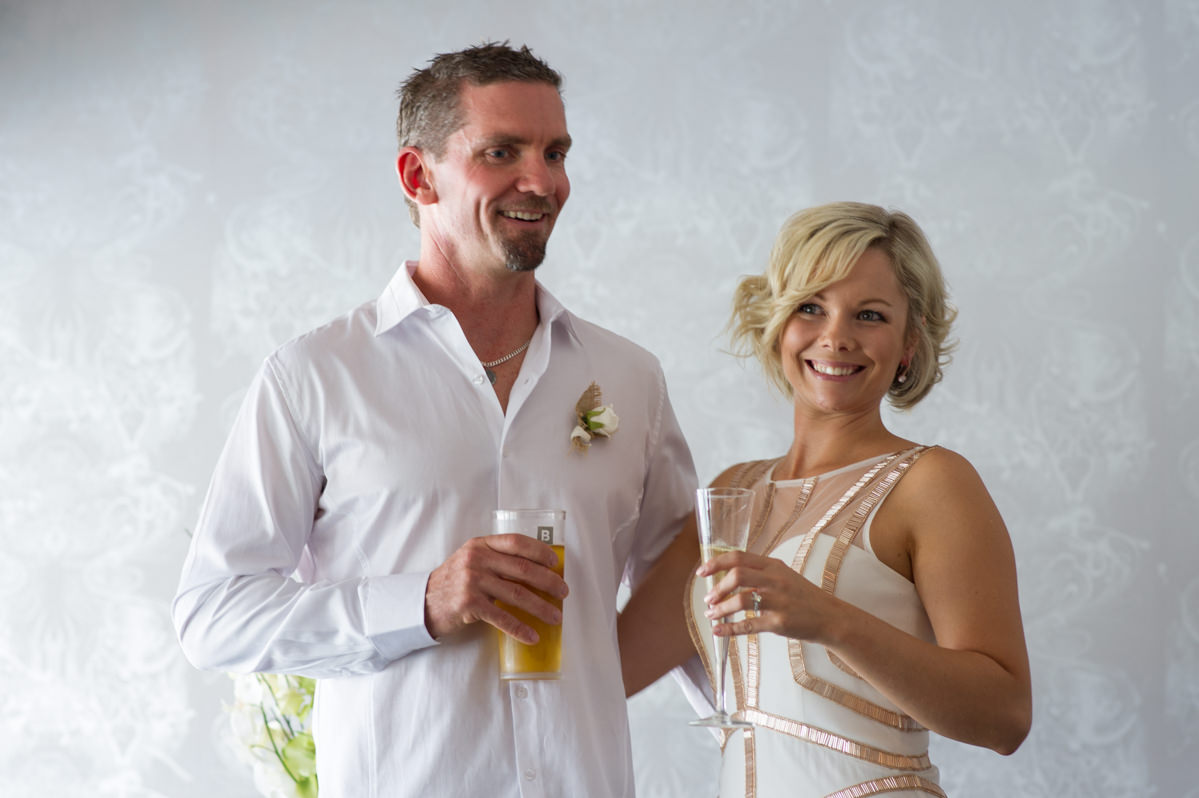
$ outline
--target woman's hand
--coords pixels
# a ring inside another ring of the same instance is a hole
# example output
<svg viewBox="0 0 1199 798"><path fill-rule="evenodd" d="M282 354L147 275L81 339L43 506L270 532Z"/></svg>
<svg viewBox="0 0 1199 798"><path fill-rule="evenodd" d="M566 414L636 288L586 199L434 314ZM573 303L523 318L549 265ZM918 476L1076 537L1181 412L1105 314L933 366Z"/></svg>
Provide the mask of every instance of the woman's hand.
<svg viewBox="0 0 1199 798"><path fill-rule="evenodd" d="M779 559L742 552L732 552L719 555L702 564L695 574L700 578L725 572L704 598L709 607L705 614L709 620L729 617L738 612L746 612L745 619L728 623L714 622L713 634L724 636L769 632L796 639L823 642L840 601L826 593Z"/></svg>

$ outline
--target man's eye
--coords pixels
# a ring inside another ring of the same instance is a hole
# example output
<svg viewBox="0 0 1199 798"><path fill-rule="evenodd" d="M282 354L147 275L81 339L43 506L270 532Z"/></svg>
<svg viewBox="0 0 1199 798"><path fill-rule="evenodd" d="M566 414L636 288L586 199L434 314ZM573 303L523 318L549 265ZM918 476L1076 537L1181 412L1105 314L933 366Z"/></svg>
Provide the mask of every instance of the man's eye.
<svg viewBox="0 0 1199 798"><path fill-rule="evenodd" d="M562 151L554 151L547 154L547 160L557 163L564 162L567 156L566 152Z"/></svg>
<svg viewBox="0 0 1199 798"><path fill-rule="evenodd" d="M509 156L509 151L504 148L494 148L486 152L487 156L494 159L503 159Z"/></svg>

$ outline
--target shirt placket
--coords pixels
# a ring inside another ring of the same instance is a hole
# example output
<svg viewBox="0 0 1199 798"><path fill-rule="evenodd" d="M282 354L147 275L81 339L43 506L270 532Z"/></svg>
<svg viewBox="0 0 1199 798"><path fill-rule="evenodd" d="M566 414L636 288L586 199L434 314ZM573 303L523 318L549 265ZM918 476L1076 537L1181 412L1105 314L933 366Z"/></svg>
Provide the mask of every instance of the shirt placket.
<svg viewBox="0 0 1199 798"><path fill-rule="evenodd" d="M542 735L539 728L539 715L536 696L537 688L534 682L515 681L507 683L512 711L513 734L519 787L522 798L547 798L545 780L547 764L544 759L544 750L541 744Z"/></svg>
<svg viewBox="0 0 1199 798"><path fill-rule="evenodd" d="M545 688L555 689L559 685L549 682L514 680L506 683L509 696L518 788L522 798L551 798L545 779L550 774L545 745L544 715L546 710L542 699ZM521 408L545 369L548 355L544 338L548 331L539 328L530 346L520 376L510 395L507 414L502 419L496 489L500 507L510 505L514 494L521 494L521 482L526 479L527 467L521 467L522 456L532 456L526 449L528 430L521 422Z"/></svg>

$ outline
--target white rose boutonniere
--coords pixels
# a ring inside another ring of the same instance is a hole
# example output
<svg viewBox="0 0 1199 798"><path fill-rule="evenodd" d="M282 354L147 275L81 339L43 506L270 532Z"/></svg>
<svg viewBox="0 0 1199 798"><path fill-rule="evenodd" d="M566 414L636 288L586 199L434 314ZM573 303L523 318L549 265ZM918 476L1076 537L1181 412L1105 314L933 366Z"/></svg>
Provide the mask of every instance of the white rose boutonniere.
<svg viewBox="0 0 1199 798"><path fill-rule="evenodd" d="M596 435L608 437L618 429L619 423L619 418L615 413L611 405L604 405L587 413L585 422L589 431Z"/></svg>
<svg viewBox="0 0 1199 798"><path fill-rule="evenodd" d="M570 443L575 450L586 452L595 436L610 438L619 428L619 418L611 405L602 405L602 393L597 383L592 382L579 399L575 408L575 424L570 436Z"/></svg>

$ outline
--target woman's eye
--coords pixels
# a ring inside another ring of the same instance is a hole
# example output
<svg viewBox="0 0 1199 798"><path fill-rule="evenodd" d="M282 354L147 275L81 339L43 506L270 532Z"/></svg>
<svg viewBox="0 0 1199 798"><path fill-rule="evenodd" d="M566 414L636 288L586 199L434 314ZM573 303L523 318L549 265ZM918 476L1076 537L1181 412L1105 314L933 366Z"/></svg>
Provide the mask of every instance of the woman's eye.
<svg viewBox="0 0 1199 798"><path fill-rule="evenodd" d="M820 312L820 306L814 303L803 303L796 308L796 313L808 315L816 314Z"/></svg>
<svg viewBox="0 0 1199 798"><path fill-rule="evenodd" d="M864 310L858 315L862 320L878 322L885 321L885 317L877 311L873 310Z"/></svg>

